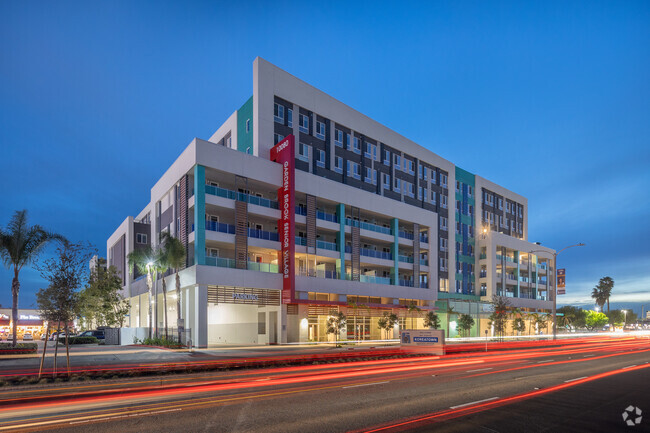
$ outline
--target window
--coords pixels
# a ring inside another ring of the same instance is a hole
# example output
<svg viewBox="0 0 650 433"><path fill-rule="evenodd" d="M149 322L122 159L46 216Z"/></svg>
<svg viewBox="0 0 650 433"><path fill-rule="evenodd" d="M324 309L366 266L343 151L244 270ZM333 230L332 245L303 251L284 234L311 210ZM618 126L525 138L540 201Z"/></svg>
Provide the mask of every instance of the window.
<svg viewBox="0 0 650 433"><path fill-rule="evenodd" d="M308 162L309 160L309 154L310 146L301 142L299 144L299 152L298 159Z"/></svg>
<svg viewBox="0 0 650 433"><path fill-rule="evenodd" d="M471 197L472 197L473 191L473 187L470 185L468 185L468 196Z"/></svg>
<svg viewBox="0 0 650 433"><path fill-rule="evenodd" d="M344 172L343 171L343 158L338 156L336 157L335 158L335 162L334 171L340 173Z"/></svg>
<svg viewBox="0 0 650 433"><path fill-rule="evenodd" d="M418 176L421 180L423 177L423 166L420 164L418 164Z"/></svg>
<svg viewBox="0 0 650 433"><path fill-rule="evenodd" d="M384 173L382 173L383 179L383 185L384 189L390 189L390 177L388 174Z"/></svg>
<svg viewBox="0 0 650 433"><path fill-rule="evenodd" d="M136 243L141 244L147 244L147 235L142 233L136 233Z"/></svg>
<svg viewBox="0 0 650 433"><path fill-rule="evenodd" d="M461 185L460 181L456 181L456 192L460 192L461 190Z"/></svg>
<svg viewBox="0 0 650 433"><path fill-rule="evenodd" d="M430 196L430 203L435 205L436 203L436 192L432 190Z"/></svg>
<svg viewBox="0 0 650 433"><path fill-rule="evenodd" d="M408 174L414 175L414 162L406 158L404 158L404 171L410 173Z"/></svg>
<svg viewBox="0 0 650 433"><path fill-rule="evenodd" d="M359 164L349 160L347 162L347 175L352 177L356 179L360 179L361 178L360 171L360 166Z"/></svg>
<svg viewBox="0 0 650 433"><path fill-rule="evenodd" d="M353 152L360 154L361 152L361 144L359 138L355 137L353 139Z"/></svg>
<svg viewBox="0 0 650 433"><path fill-rule="evenodd" d="M499 198L498 201L498 207L501 211L503 208L503 202L502 198Z"/></svg>
<svg viewBox="0 0 650 433"><path fill-rule="evenodd" d="M394 161L395 169L397 170L401 170L401 156L396 154L394 154Z"/></svg>
<svg viewBox="0 0 650 433"><path fill-rule="evenodd" d="M406 182L403 182L404 190L404 194L410 197L414 197L414 186L412 183L408 182L404 181Z"/></svg>
<svg viewBox="0 0 650 433"><path fill-rule="evenodd" d="M448 221L446 217L440 217L440 229L446 231L448 230Z"/></svg>
<svg viewBox="0 0 650 433"><path fill-rule="evenodd" d="M276 123L284 124L284 106L276 103L274 105L274 119Z"/></svg>
<svg viewBox="0 0 650 433"><path fill-rule="evenodd" d="M396 178L394 178L394 182L393 189L395 192L401 192L401 183L400 179Z"/></svg>
<svg viewBox="0 0 650 433"><path fill-rule="evenodd" d="M473 230L473 226L469 225L471 226L468 226L468 233L470 237L473 237L474 235Z"/></svg>
<svg viewBox="0 0 650 433"><path fill-rule="evenodd" d="M447 259L445 258L441 258L439 259L440 263L440 271L446 271L448 270L447 265ZM442 290L442 287L441 288Z"/></svg>
<svg viewBox="0 0 650 433"><path fill-rule="evenodd" d="M325 139L325 124L322 122L317 121L316 124L316 131L315 136L320 139L323 140Z"/></svg>
<svg viewBox="0 0 650 433"><path fill-rule="evenodd" d="M474 211L473 205L469 205L469 207L468 212L470 216L472 216Z"/></svg>
<svg viewBox="0 0 650 433"><path fill-rule="evenodd" d="M447 175L441 174L440 175L440 184L443 188L447 188Z"/></svg>
<svg viewBox="0 0 650 433"><path fill-rule="evenodd" d="M440 251L444 251L443 252L447 251L448 240L445 238L439 238Z"/></svg>
<svg viewBox="0 0 650 433"><path fill-rule="evenodd" d="M376 185L377 183L377 171L368 167L366 167L366 171L365 180L366 183L370 183Z"/></svg>
<svg viewBox="0 0 650 433"><path fill-rule="evenodd" d="M456 201L456 208L457 212L463 213L462 212L462 206L461 201L457 200Z"/></svg>
<svg viewBox="0 0 650 433"><path fill-rule="evenodd" d="M365 144L365 150L364 155L368 158L372 159L373 160L377 160L377 146L371 143L367 142Z"/></svg>
<svg viewBox="0 0 650 433"><path fill-rule="evenodd" d="M250 119L247 119L246 122L246 131L247 133L250 132Z"/></svg>
<svg viewBox="0 0 650 433"><path fill-rule="evenodd" d="M219 249L215 248L206 248L207 251L206 252L208 257L219 257Z"/></svg>
<svg viewBox="0 0 650 433"><path fill-rule="evenodd" d="M293 127L293 121L292 117L293 111L292 109L287 109L287 126L289 127Z"/></svg>
<svg viewBox="0 0 650 433"><path fill-rule="evenodd" d="M299 130L304 133L308 134L309 132L309 116L301 114L299 116Z"/></svg>
<svg viewBox="0 0 650 433"><path fill-rule="evenodd" d="M384 150L384 162L383 160L384 165L390 166L390 155L391 157L390 151L386 150Z"/></svg>
<svg viewBox="0 0 650 433"><path fill-rule="evenodd" d="M229 136L225 138L225 147L231 148L232 146L232 138L229 134Z"/></svg>
<svg viewBox="0 0 650 433"><path fill-rule="evenodd" d="M445 195L440 195L440 203L441 207L446 209L447 207L447 196Z"/></svg>
<svg viewBox="0 0 650 433"><path fill-rule="evenodd" d="M435 170L432 169L431 172L431 184L433 185L437 184L436 183L437 176Z"/></svg>
<svg viewBox="0 0 650 433"><path fill-rule="evenodd" d="M283 140L284 138L284 136L280 134L274 134L274 144L276 144Z"/></svg>
<svg viewBox="0 0 650 433"><path fill-rule="evenodd" d="M346 147L348 150L352 150L352 143L350 134L345 133L347 134L345 135L346 139Z"/></svg>
<svg viewBox="0 0 650 433"><path fill-rule="evenodd" d="M423 189L420 185L418 188L418 200L422 200L423 194Z"/></svg>
<svg viewBox="0 0 650 433"><path fill-rule="evenodd" d="M318 150L318 158L316 162L317 166L321 167L325 167L325 162L326 154L324 150Z"/></svg>
<svg viewBox="0 0 650 433"><path fill-rule="evenodd" d="M335 145L338 147L343 147L343 132L340 130L336 129L335 132Z"/></svg>
<svg viewBox="0 0 650 433"><path fill-rule="evenodd" d="M461 224L458 220L456 223L456 232L457 234L461 234L462 233L461 230Z"/></svg>

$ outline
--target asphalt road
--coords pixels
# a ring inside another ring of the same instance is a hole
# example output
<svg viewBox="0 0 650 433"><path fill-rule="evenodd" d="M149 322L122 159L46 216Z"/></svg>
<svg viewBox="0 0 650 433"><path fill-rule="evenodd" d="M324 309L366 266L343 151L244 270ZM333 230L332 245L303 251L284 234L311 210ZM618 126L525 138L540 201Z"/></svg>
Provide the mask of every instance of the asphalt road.
<svg viewBox="0 0 650 433"><path fill-rule="evenodd" d="M32 431L44 429L69 432L238 432L243 431L278 432L398 431L480 431L519 432L554 431L650 431L650 399L647 388L650 382L650 339L630 337L625 339L569 341L561 348L536 348L504 352L411 359L397 359L222 372L210 374L138 379L108 384L71 384L58 388L4 390L0 395L0 431ZM637 424L629 428L621 415L629 405L646 411Z"/></svg>

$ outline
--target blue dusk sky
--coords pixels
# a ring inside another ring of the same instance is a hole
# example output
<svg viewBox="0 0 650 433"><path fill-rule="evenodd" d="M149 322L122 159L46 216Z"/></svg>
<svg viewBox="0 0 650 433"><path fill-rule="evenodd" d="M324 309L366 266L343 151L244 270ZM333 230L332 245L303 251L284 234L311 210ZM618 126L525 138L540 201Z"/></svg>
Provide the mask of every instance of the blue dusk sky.
<svg viewBox="0 0 650 433"><path fill-rule="evenodd" d="M342 2L46 2L0 2L0 125L2 197L0 204L0 226L4 227L15 210L28 208L31 221L74 240L91 241L105 255L106 239L129 214L135 216L149 200L150 188L194 137L206 139L252 95L252 61L258 55L458 165L529 198L529 239L557 249L582 241L588 246L569 250L559 255L559 267L567 268L567 293L558 302L593 307L589 292L605 274L616 280L611 308L650 306L650 1L530 2L441 1L416 3ZM46 284L35 271L26 268L21 274L20 307L35 306L35 292ZM0 270L0 304L11 306L11 272Z"/></svg>

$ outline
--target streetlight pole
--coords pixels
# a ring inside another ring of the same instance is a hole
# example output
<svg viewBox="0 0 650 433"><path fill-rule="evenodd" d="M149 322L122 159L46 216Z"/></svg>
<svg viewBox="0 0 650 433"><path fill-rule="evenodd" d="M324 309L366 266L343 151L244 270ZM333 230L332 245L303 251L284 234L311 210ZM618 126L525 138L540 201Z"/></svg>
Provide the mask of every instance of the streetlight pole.
<svg viewBox="0 0 650 433"><path fill-rule="evenodd" d="M585 246L585 243L580 243L571 245L553 253L554 282L553 297L552 317L553 319L553 340L557 340L557 323L556 310L557 304L556 300L557 296L557 256L562 252L570 248L577 247ZM535 250L530 252L531 254L537 252L547 252L543 250Z"/></svg>

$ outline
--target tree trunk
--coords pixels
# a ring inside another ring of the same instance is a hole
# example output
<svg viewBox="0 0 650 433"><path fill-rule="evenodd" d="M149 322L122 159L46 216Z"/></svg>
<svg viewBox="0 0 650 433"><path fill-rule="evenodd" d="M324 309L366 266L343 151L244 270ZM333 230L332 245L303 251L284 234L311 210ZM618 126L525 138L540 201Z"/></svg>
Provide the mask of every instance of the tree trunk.
<svg viewBox="0 0 650 433"><path fill-rule="evenodd" d="M149 288L149 299L148 308L149 330L148 328L149 339L153 338L152 337L153 322L152 309L152 300L153 284L151 274L149 271L147 277L147 281Z"/></svg>
<svg viewBox="0 0 650 433"><path fill-rule="evenodd" d="M607 299L607 307L608 307L607 309L609 315L610 312L610 305L609 296Z"/></svg>
<svg viewBox="0 0 650 433"><path fill-rule="evenodd" d="M165 337L166 341L168 338L168 320L167 305L167 301L166 284L164 275L163 274L162 281L163 300L164 312L164 319Z"/></svg>
<svg viewBox="0 0 650 433"><path fill-rule="evenodd" d="M13 337L12 346L15 347L17 343L17 331L18 309L18 297L19 293L20 285L18 278L18 271L14 268L14 276L12 282L12 327Z"/></svg>
<svg viewBox="0 0 650 433"><path fill-rule="evenodd" d="M181 343L181 331L179 327L180 322L182 318L181 313L181 298L180 277L177 270L175 279L176 281L177 303L177 319L178 341L180 345Z"/></svg>
<svg viewBox="0 0 650 433"><path fill-rule="evenodd" d="M49 337L50 325L48 321L48 324L46 328L46 337L44 341L44 345L43 352L40 364L39 371L38 379L40 380L41 379L44 363L45 356L46 352L48 337Z"/></svg>
<svg viewBox="0 0 650 433"><path fill-rule="evenodd" d="M157 290L158 276L156 271L154 281L154 334L155 338L158 338L159 333L158 330L158 307Z"/></svg>
<svg viewBox="0 0 650 433"><path fill-rule="evenodd" d="M65 326L66 340L65 338L66 346L66 360L67 372L69 378L70 376L70 368L69 347L69 332L68 323L66 320Z"/></svg>
<svg viewBox="0 0 650 433"><path fill-rule="evenodd" d="M55 348L54 359L53 374L53 378L57 377L56 376L57 368L57 362L58 346L59 340L58 342L60 331L60 322L58 322L57 327L57 332L55 341L54 339Z"/></svg>

